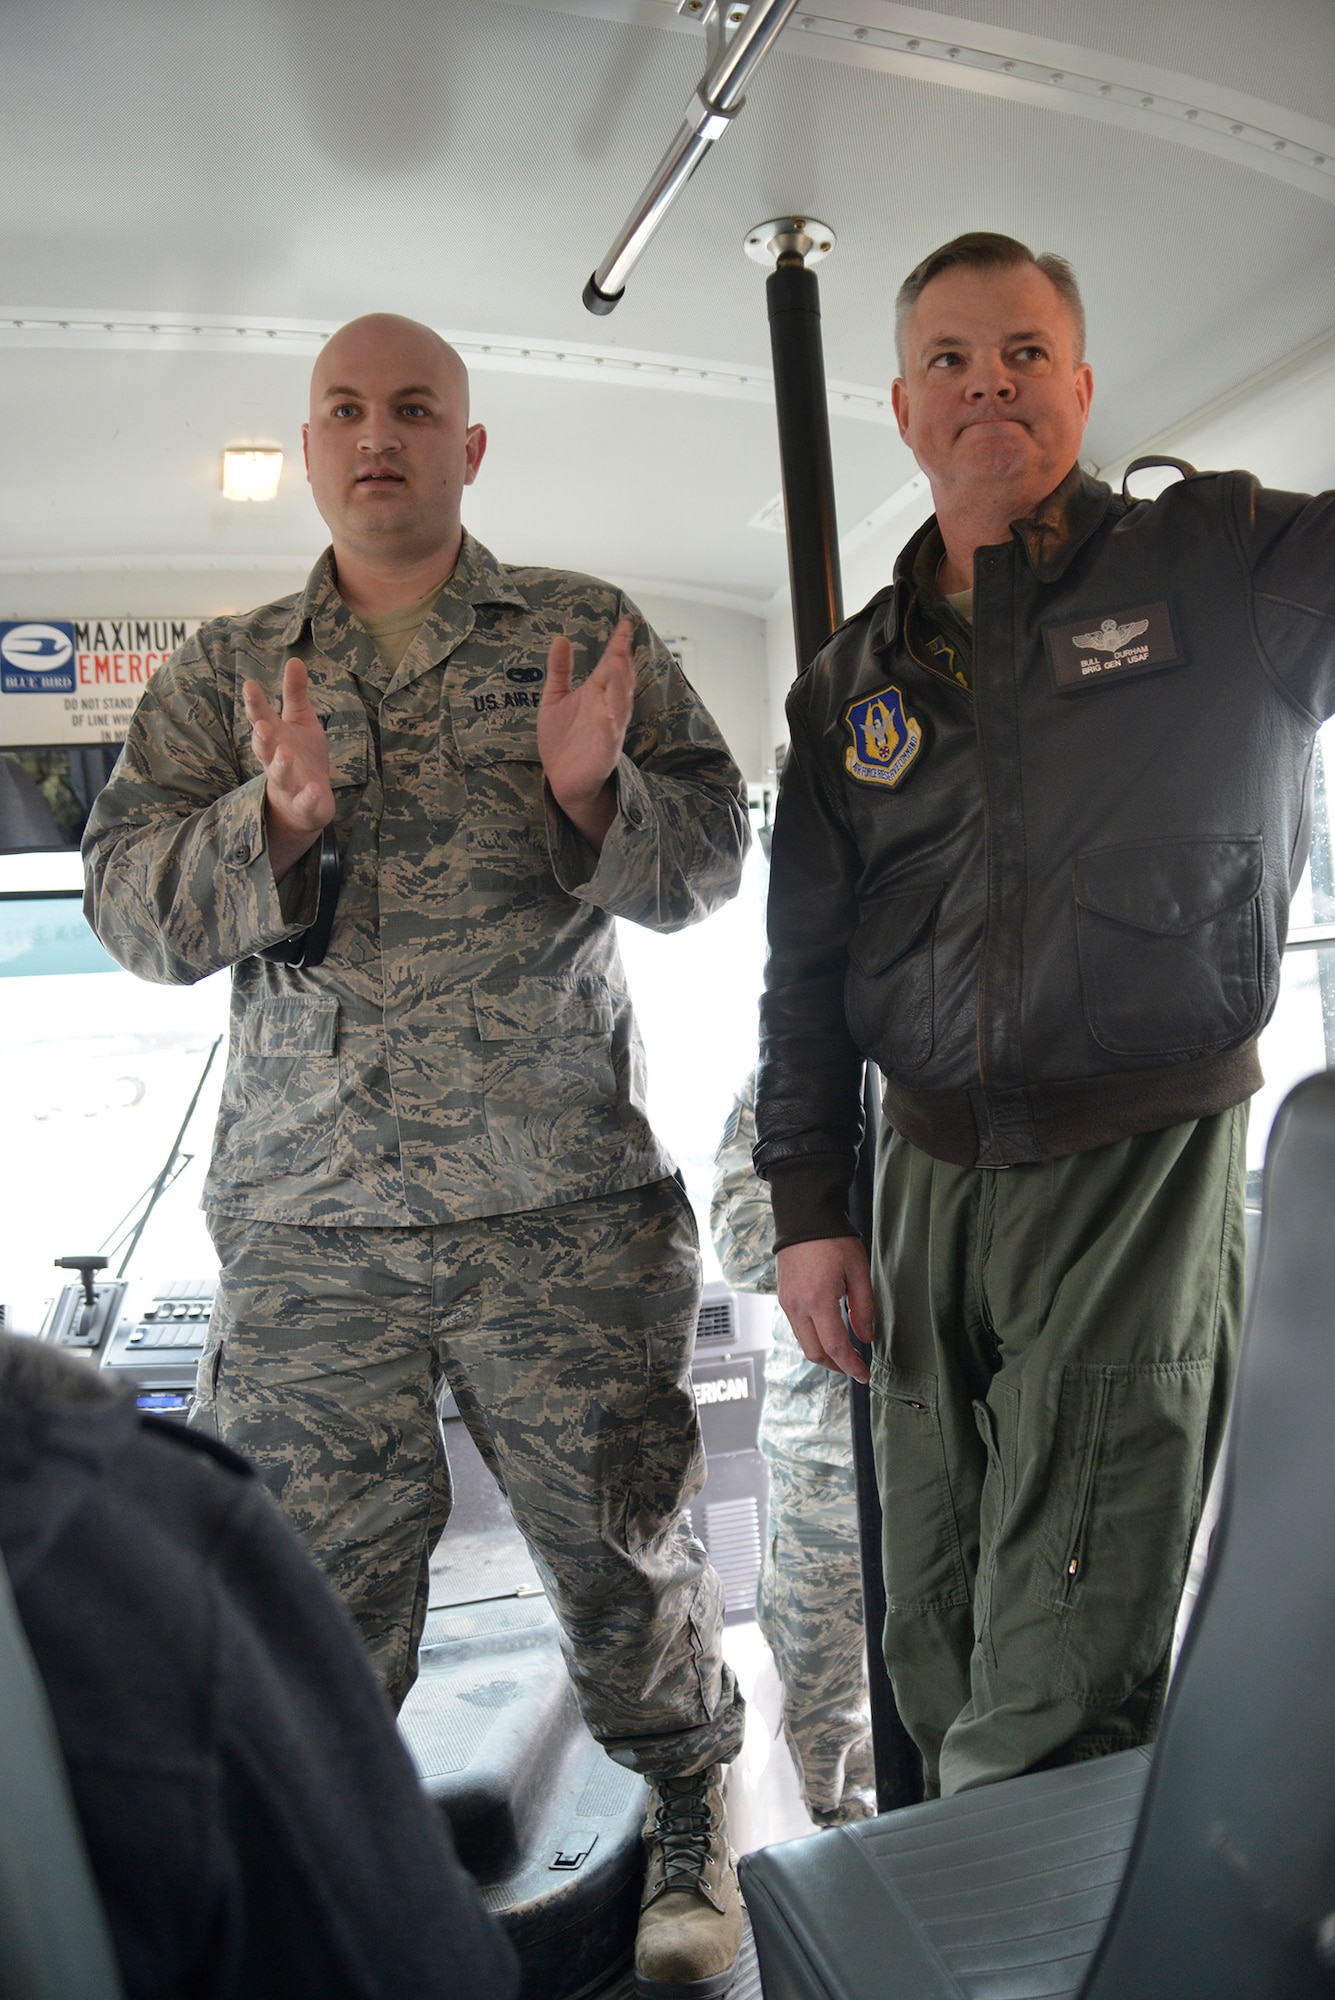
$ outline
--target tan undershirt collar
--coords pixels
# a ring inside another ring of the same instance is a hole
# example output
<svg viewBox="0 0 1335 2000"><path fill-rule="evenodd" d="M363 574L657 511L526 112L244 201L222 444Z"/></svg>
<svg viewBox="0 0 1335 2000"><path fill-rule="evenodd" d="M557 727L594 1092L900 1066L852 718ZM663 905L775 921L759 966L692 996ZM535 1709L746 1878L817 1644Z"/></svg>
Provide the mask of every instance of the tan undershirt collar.
<svg viewBox="0 0 1335 2000"><path fill-rule="evenodd" d="M973 621L973 587L971 586L965 590L951 594L943 593L943 601L950 606L963 621L971 626Z"/></svg>
<svg viewBox="0 0 1335 2000"><path fill-rule="evenodd" d="M438 598L448 583L448 578L424 597L412 604L378 615L358 614L358 622L375 641L378 654L392 675L396 672L411 644L433 610Z"/></svg>

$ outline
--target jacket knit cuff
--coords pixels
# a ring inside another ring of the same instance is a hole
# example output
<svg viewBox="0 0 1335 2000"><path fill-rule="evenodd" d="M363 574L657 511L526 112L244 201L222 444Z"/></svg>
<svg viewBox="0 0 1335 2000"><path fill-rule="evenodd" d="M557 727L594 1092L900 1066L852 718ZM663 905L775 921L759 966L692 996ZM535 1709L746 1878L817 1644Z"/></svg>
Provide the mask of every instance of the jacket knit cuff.
<svg viewBox="0 0 1335 2000"><path fill-rule="evenodd" d="M859 1235L848 1213L853 1163L843 1154L819 1154L785 1162L772 1169L768 1177L775 1224L775 1252L804 1241Z"/></svg>

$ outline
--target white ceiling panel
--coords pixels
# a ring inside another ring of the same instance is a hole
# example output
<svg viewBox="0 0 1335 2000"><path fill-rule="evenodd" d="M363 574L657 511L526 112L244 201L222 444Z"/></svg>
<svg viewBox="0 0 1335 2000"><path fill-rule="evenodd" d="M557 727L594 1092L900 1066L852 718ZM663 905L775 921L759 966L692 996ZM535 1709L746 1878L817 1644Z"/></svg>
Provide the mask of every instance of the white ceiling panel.
<svg viewBox="0 0 1335 2000"><path fill-rule="evenodd" d="M690 584L764 602L786 574L782 541L745 525L777 490L762 274L741 255L742 235L761 217L792 211L822 215L840 240L820 271L830 376L874 394L892 380L891 304L900 277L927 248L966 227L994 227L1072 256L1087 294L1097 389L1087 455L1108 463L1279 365L1335 325L1335 175L1315 165L1335 100L1335 9L1328 0L1134 0L960 0L936 12L873 0L822 0L788 30L739 119L684 193L610 319L590 319L579 294L671 134L705 62L704 39L664 0L267 0L185 8L161 0L8 0L2 24L7 106L0 141L0 424L5 466L0 513L5 565L87 557L207 559L313 549L321 533L293 463L274 508L236 507L216 496L216 456L226 442L274 440L294 451L309 352L263 340L263 324L326 326L379 306L544 354L475 368L477 402L494 438L471 518L503 555ZM6 320L46 315L228 317L260 322L234 352L6 331ZM913 469L892 431L834 404L840 520L849 529L900 488ZM751 386L600 383L590 374L599 350L751 373ZM551 361L563 342L586 352L587 367Z"/></svg>

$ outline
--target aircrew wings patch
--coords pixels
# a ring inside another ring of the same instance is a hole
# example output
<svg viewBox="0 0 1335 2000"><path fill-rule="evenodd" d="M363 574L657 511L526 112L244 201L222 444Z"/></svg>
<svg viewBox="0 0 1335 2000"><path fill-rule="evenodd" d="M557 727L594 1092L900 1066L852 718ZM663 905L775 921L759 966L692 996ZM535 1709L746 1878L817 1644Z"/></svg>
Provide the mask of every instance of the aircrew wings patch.
<svg viewBox="0 0 1335 2000"><path fill-rule="evenodd" d="M894 788L899 784L920 750L924 736L918 720L906 715L901 690L893 685L849 705L843 717L853 740L844 755L845 769L859 782Z"/></svg>

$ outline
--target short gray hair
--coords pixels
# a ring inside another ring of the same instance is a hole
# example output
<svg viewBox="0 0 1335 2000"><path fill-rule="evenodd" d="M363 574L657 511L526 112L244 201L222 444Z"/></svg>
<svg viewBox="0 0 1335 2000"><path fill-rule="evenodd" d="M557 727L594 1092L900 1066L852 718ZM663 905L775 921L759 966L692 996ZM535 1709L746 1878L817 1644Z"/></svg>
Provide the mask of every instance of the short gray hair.
<svg viewBox="0 0 1335 2000"><path fill-rule="evenodd" d="M895 342L900 369L905 368L904 331L908 315L929 283L944 272L955 267L974 269L1006 269L1029 263L1048 278L1070 312L1075 326L1077 363L1084 360L1086 329L1085 312L1075 274L1067 259L1049 251L1037 256L1019 240L996 232L972 231L956 237L921 260L899 288L895 308Z"/></svg>

